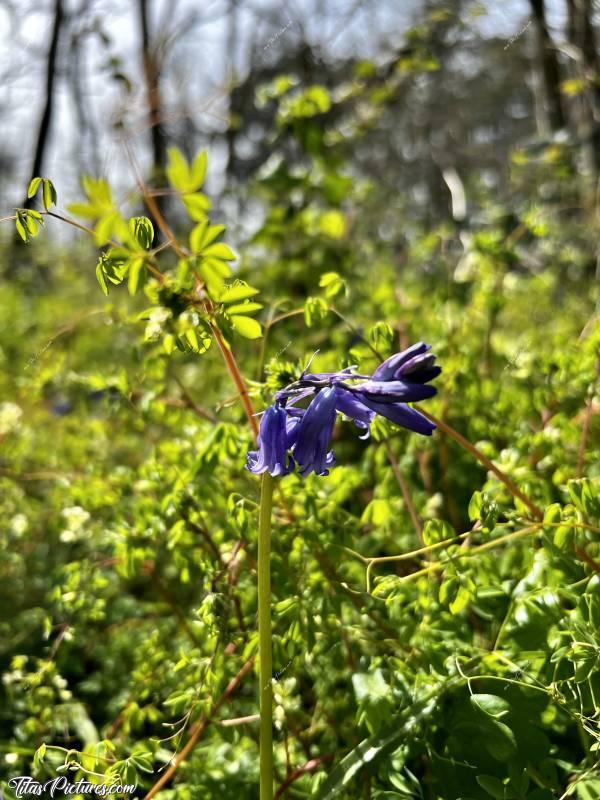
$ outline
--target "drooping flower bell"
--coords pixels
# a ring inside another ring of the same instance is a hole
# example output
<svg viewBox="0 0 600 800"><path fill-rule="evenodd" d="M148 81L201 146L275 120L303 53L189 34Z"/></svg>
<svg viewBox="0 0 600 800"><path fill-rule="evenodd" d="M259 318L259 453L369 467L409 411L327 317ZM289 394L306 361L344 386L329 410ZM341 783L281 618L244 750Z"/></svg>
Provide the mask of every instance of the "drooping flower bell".
<svg viewBox="0 0 600 800"><path fill-rule="evenodd" d="M303 373L300 379L277 393L275 403L266 410L261 420L257 451L248 452L247 468L258 475L266 471L273 476L288 474L298 465L302 476L314 472L318 475L327 475L329 468L335 464L333 453L329 448L337 413L341 413L354 420L357 427L363 431L361 438L368 438L372 420L378 414L407 429L422 435L431 435L435 427L426 417L406 404L433 397L438 390L428 383L440 374L441 368L435 364L435 356L429 352L430 346L420 342L390 357L379 366L371 376L359 375L352 366L334 373ZM312 397L306 408L298 407L296 403Z"/></svg>

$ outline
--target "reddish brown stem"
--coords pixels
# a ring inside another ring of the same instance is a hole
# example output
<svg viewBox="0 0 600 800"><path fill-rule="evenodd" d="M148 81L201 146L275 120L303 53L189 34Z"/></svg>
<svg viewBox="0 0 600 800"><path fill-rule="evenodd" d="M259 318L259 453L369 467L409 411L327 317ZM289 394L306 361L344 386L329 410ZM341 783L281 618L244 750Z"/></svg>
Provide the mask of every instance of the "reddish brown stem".
<svg viewBox="0 0 600 800"><path fill-rule="evenodd" d="M254 661L254 656L243 665L237 674L230 682L222 694L213 705L208 715L200 719L194 726L185 745L174 758L171 765L145 796L143 800L151 800L173 777L182 763L193 749L207 728L211 720L219 709L234 693L244 678L252 668Z"/></svg>
<svg viewBox="0 0 600 800"><path fill-rule="evenodd" d="M543 514L539 507L534 504L516 485L513 481L477 448L472 444L461 434L445 422L426 411L420 408L420 412L433 422L437 427L470 453L486 467L489 471L493 472L500 481L506 486L513 496L519 498L528 508L536 519L543 520Z"/></svg>
<svg viewBox="0 0 600 800"><path fill-rule="evenodd" d="M324 763L333 759L335 754L327 754L308 761L301 767L290 774L279 788L274 796L274 800L280 800L291 784L304 775L318 768Z"/></svg>
<svg viewBox="0 0 600 800"><path fill-rule="evenodd" d="M241 402L255 438L258 436L258 425L250 399L248 395L246 384L233 354L224 341L221 332L212 320L209 324L224 360L238 392ZM163 215L155 198L148 190L138 174L138 183L145 202L160 229L180 258L186 258L187 255L178 242L172 230ZM212 309L210 301L207 305L209 313Z"/></svg>
<svg viewBox="0 0 600 800"><path fill-rule="evenodd" d="M584 548L578 547L576 545L575 550L576 555L584 562L594 571L600 574L600 564L588 554Z"/></svg>
<svg viewBox="0 0 600 800"><path fill-rule="evenodd" d="M240 371L232 351L228 348L224 341L220 331L216 325L211 322L210 327L216 340L224 360L236 387L243 407L249 423L255 437L258 438L258 425L243 376Z"/></svg>
<svg viewBox="0 0 600 800"><path fill-rule="evenodd" d="M389 443L385 442L385 447L388 458L393 471L402 493L405 504L420 542L424 544L422 535L423 529L423 525L415 507L408 485L401 471L394 453Z"/></svg>

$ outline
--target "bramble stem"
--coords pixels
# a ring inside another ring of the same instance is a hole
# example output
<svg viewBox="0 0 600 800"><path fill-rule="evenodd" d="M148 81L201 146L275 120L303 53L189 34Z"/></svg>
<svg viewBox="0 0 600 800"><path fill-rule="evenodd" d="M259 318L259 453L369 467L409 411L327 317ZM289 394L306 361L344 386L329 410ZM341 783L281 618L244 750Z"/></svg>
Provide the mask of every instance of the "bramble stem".
<svg viewBox="0 0 600 800"><path fill-rule="evenodd" d="M273 800L273 760L272 737L272 642L271 617L270 548L272 503L274 480L266 471L262 477L259 522L258 557L258 616L259 638L259 679L260 701L260 800Z"/></svg>
<svg viewBox="0 0 600 800"><path fill-rule="evenodd" d="M401 471L397 460L389 442L385 442L384 446L393 472L401 490L406 508L410 516L418 538L423 546L425 543L423 537L423 525L416 510L410 491L408 484Z"/></svg>
<svg viewBox="0 0 600 800"><path fill-rule="evenodd" d="M248 393L245 381L233 354L224 341L220 331L216 324L211 322L210 327L219 347L221 354L236 388L248 421L256 440L258 436L258 425Z"/></svg>
<svg viewBox="0 0 600 800"><path fill-rule="evenodd" d="M419 411L438 427L442 432L446 434L474 456L478 460L504 484L514 497L518 498L531 512L536 519L543 520L543 514L539 507L524 494L508 476L506 473L501 470L476 447L461 434L444 421L438 418L429 412L419 407Z"/></svg>

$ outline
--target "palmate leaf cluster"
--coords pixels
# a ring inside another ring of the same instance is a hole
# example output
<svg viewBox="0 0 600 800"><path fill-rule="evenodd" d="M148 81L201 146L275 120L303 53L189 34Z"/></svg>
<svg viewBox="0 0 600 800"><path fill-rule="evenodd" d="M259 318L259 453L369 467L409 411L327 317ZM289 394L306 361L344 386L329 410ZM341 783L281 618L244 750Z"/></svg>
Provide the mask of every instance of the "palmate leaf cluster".
<svg viewBox="0 0 600 800"><path fill-rule="evenodd" d="M156 218L122 210L105 181L85 179L85 202L70 208L90 228L101 251L96 275L77 249L31 242L28 263L1 293L0 503L4 546L0 557L1 767L4 779L28 773L45 779L66 765L73 777L118 776L149 791L200 724L203 733L159 796L168 800L258 796L257 666L251 663L233 690L230 683L256 653L257 479L243 468L253 437L218 347L209 347L219 333L236 357L258 411L319 352L311 368L326 371L357 363L360 373L371 373L381 359L421 338L431 343L443 367L438 396L424 406L489 458L539 510L539 516L442 427L427 441L377 420L369 442L359 441L349 425L337 426L335 448L339 464L327 478L286 476L276 489L272 560L276 776L289 798L500 798L598 798L600 751L600 503L597 288L590 279L591 241L582 218L558 223L553 203L525 190L515 174L514 237L494 198L484 200L478 220L462 238L449 224L422 228L398 218L393 237L379 235L376 220L382 198L348 169L331 131L320 131L319 119L334 103L321 86L308 93L287 82L279 115L305 149L293 171L283 160L245 189L265 204L265 218L249 240L239 241L240 263L208 216L205 155L190 160L173 150L168 169L179 252L161 245ZM405 488L423 526L416 530Z"/></svg>

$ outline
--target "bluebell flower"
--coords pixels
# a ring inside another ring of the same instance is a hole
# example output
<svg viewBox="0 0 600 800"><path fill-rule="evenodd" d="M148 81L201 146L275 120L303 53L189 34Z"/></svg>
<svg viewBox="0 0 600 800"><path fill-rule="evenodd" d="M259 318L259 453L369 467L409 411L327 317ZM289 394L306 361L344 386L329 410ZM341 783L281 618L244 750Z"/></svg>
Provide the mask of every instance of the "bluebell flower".
<svg viewBox="0 0 600 800"><path fill-rule="evenodd" d="M313 471L318 475L327 475L329 467L335 464L333 454L329 449L329 444L331 439L336 418L336 388L332 387L320 389L306 410L301 419L294 448L294 459L298 463L302 475L306 475Z"/></svg>
<svg viewBox="0 0 600 800"><path fill-rule="evenodd" d="M293 463L288 451L294 443L299 422L295 418L288 415L282 406L277 403L265 411L260 423L258 439L258 451L248 452L246 468L257 474L267 471L273 476L285 475L291 470Z"/></svg>
<svg viewBox="0 0 600 800"><path fill-rule="evenodd" d="M434 365L435 355L428 353L432 346L419 342L405 350L390 357L377 368L373 374L372 379L376 381L390 381L403 379L409 382L420 383L426 383L441 374L441 367Z"/></svg>
<svg viewBox="0 0 600 800"><path fill-rule="evenodd" d="M302 476L314 472L318 475L326 475L335 462L330 443L336 418L338 412L351 419L362 432L361 438L368 438L373 418L378 414L407 429L422 435L430 435L436 427L426 417L407 404L433 397L438 390L428 383L440 374L441 368L435 364L435 357L425 343L419 342L406 350L387 359L370 375L359 375L352 366L333 373L309 373L306 369L299 379L277 393L275 404L267 409L261 421L257 450L248 453L247 468L254 473L269 472L273 476L287 474L298 464ZM296 405L311 397L306 409Z"/></svg>

